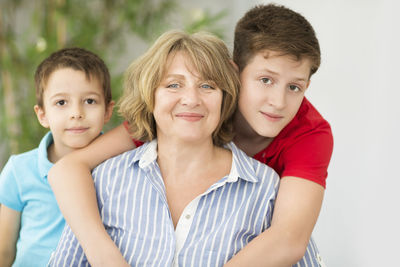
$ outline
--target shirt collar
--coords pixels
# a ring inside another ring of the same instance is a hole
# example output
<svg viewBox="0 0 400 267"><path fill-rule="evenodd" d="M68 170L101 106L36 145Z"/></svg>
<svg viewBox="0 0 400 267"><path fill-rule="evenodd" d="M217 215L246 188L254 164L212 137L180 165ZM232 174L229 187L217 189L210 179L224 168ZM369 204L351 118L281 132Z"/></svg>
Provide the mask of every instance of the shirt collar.
<svg viewBox="0 0 400 267"><path fill-rule="evenodd" d="M53 165L54 164L49 161L48 156L47 150L49 146L53 143L53 137L51 132L48 132L42 139L39 145L38 150L38 167L39 173L41 178L45 178L46 180L49 170Z"/></svg>
<svg viewBox="0 0 400 267"><path fill-rule="evenodd" d="M232 142L231 142L224 146L232 151L232 164L230 172L226 178L225 182L237 182L238 178L242 179L246 181L255 183L259 181L259 179L257 176L253 161L255 160L249 157L242 151ZM157 139L155 139L150 142L144 144L138 148L133 158L132 159L131 164L139 161L139 167L143 168L147 167L150 163L157 161Z"/></svg>
<svg viewBox="0 0 400 267"><path fill-rule="evenodd" d="M132 158L130 164L135 164L133 163L139 162L139 168L143 168L147 167L150 163L154 162L157 158L157 139L145 143L139 147L135 149L135 153Z"/></svg>
<svg viewBox="0 0 400 267"><path fill-rule="evenodd" d="M239 178L249 182L255 183L259 181L259 177L257 177L254 162L253 164L254 159L249 157L232 142L231 142L224 146L232 151L232 165L231 170L226 181L227 182L236 182Z"/></svg>

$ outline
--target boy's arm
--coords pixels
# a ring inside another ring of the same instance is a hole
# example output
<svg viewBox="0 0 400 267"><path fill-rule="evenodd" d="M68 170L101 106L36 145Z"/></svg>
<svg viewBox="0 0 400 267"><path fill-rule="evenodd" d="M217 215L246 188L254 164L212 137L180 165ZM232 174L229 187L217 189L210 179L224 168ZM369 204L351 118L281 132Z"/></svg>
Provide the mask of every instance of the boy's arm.
<svg viewBox="0 0 400 267"><path fill-rule="evenodd" d="M278 194L275 205L271 226L247 245L226 264L225 267L258 266L278 267L287 266L291 266L296 263L304 256L310 237L319 214L323 199L324 193L324 188L318 184L302 178L294 177L283 177L280 184Z"/></svg>
<svg viewBox="0 0 400 267"><path fill-rule="evenodd" d="M67 155L55 164L50 171L48 179L56 197L59 207L67 222L77 238L85 253L88 260L92 266L129 266L125 261L120 252L105 230L99 213L94 185L91 174L91 170L100 163L109 158L134 148L135 146L127 131L123 125L121 125L99 137L88 146L82 149L73 152Z"/></svg>
<svg viewBox="0 0 400 267"><path fill-rule="evenodd" d="M1 238L0 247L0 266L4 267L11 266L14 261L16 253L16 244L18 239L20 227L21 213L15 210L11 209L4 205L0 205L0 240Z"/></svg>

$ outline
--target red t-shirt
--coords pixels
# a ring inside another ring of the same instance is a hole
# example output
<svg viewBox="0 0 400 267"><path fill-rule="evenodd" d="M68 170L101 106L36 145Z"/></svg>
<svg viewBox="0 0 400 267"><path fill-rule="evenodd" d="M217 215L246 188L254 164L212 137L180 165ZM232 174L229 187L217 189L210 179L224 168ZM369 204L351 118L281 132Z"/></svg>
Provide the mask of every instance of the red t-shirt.
<svg viewBox="0 0 400 267"><path fill-rule="evenodd" d="M293 119L274 139L266 148L256 154L254 158L266 164L274 169L281 177L288 176L293 176L307 179L326 187L327 169L330 161L333 148L333 137L329 123L325 120L305 97L299 109L299 110Z"/></svg>
<svg viewBox="0 0 400 267"><path fill-rule="evenodd" d="M319 184L325 188L326 184L327 170L330 160L333 148L333 137L329 123L325 120L305 97L298 111L292 120L274 139L266 148L254 155L255 159L270 166L278 173L280 177L289 176L299 177L310 180ZM137 147L144 143L133 139ZM124 122L125 127L128 128L127 122Z"/></svg>

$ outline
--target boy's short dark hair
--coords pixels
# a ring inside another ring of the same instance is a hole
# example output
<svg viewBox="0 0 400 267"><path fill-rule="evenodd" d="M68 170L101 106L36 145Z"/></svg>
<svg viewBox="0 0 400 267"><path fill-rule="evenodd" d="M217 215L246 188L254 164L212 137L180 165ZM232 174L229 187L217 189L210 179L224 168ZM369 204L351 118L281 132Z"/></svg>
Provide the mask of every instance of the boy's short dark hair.
<svg viewBox="0 0 400 267"><path fill-rule="evenodd" d="M111 92L110 75L107 67L102 59L94 53L82 48L64 48L53 53L39 64L35 73L35 82L37 103L39 107L43 108L43 94L48 80L52 73L57 70L63 68L70 68L75 70L84 72L88 80L92 78L97 78L102 86L106 105L109 104L112 99Z"/></svg>
<svg viewBox="0 0 400 267"><path fill-rule="evenodd" d="M313 28L309 22L300 14L283 6L270 4L266 5L258 5L248 11L238 22L235 29L234 46L233 58L238 67L241 72L249 62L258 52L266 50L276 51L285 55L293 56L298 60L305 58L309 59L311 62L310 76L316 72L320 64L320 47Z"/></svg>

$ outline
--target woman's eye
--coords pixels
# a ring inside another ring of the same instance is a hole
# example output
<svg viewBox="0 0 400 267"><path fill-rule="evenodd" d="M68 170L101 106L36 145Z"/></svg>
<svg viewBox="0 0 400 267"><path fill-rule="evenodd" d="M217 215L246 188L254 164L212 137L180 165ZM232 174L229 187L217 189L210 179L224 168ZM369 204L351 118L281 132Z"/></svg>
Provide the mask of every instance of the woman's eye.
<svg viewBox="0 0 400 267"><path fill-rule="evenodd" d="M173 89L178 88L179 88L179 84L175 83L167 85L167 88L175 88Z"/></svg>
<svg viewBox="0 0 400 267"><path fill-rule="evenodd" d="M200 87L204 89L216 89L214 87L208 84L202 84Z"/></svg>
<svg viewBox="0 0 400 267"><path fill-rule="evenodd" d="M95 104L96 102L96 100L92 99L88 99L84 101L88 104Z"/></svg>
<svg viewBox="0 0 400 267"><path fill-rule="evenodd" d="M289 89L292 91L297 92L301 91L301 88L295 85L289 85Z"/></svg>
<svg viewBox="0 0 400 267"><path fill-rule="evenodd" d="M261 78L261 81L265 84L270 84L273 82L268 78Z"/></svg>
<svg viewBox="0 0 400 267"><path fill-rule="evenodd" d="M62 106L66 104L66 101L64 100L60 100L56 102L57 107L58 106Z"/></svg>

